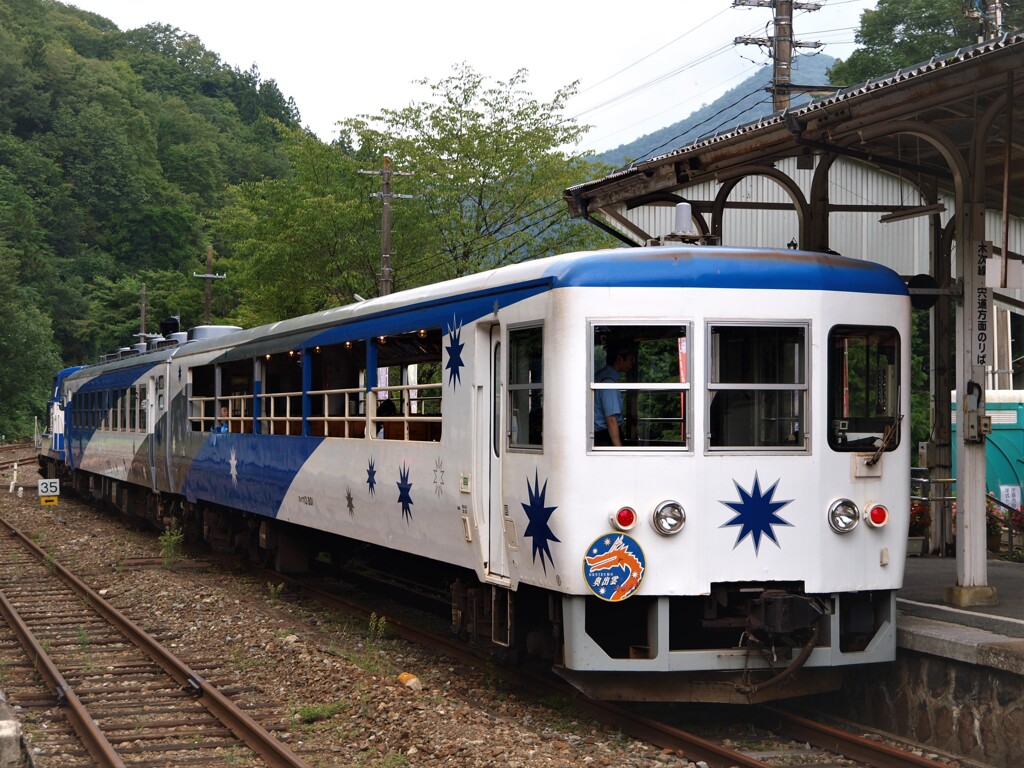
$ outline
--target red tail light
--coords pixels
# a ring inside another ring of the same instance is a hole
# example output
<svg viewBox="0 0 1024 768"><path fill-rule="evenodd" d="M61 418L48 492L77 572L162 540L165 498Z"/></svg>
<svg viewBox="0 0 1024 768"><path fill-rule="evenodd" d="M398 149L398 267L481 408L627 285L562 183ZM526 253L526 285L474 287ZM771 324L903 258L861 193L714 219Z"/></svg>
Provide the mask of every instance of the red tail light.
<svg viewBox="0 0 1024 768"><path fill-rule="evenodd" d="M888 521L889 517L889 513L886 507L879 504L875 504L870 507L866 516L866 520L869 525L876 528L884 526Z"/></svg>

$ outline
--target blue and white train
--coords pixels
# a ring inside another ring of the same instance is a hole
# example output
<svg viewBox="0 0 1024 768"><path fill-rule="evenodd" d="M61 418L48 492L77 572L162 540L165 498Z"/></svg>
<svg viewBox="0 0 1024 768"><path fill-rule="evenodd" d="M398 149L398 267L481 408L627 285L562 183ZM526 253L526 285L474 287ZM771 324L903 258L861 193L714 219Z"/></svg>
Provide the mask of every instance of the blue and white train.
<svg viewBox="0 0 1024 768"><path fill-rule="evenodd" d="M591 695L608 699L754 701L836 688L843 669L895 658L895 593L902 583L909 511L909 297L901 277L881 265L822 253L666 245L563 255L520 264L248 330L208 326L126 350L97 365L66 369L55 378L48 439L40 456L41 472L161 526L176 518L190 536L300 571L312 556L354 541L391 554L385 562L445 564L458 576L452 589L455 628L495 647L547 654L560 674ZM595 401L611 389L620 403L621 445L595 445ZM597 377L609 349L625 349L619 380Z"/></svg>

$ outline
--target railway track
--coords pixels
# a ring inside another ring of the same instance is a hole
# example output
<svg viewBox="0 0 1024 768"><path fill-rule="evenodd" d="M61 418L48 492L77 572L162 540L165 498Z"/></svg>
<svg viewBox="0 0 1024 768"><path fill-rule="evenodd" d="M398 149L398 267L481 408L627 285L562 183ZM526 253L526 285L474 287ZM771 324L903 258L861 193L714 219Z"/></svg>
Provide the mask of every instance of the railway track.
<svg viewBox="0 0 1024 768"><path fill-rule="evenodd" d="M257 765L293 768L307 765L223 692L181 661L13 527L0 520L0 610L18 639L0 643L0 662L9 703L24 710L42 727L33 730L32 750L38 766L59 755L59 764L112 766Z"/></svg>
<svg viewBox="0 0 1024 768"><path fill-rule="evenodd" d="M409 609L388 610L379 595L363 599L337 594L337 585L294 579L270 572L255 574L255 584L293 584L310 611L322 617L332 614L322 607L341 608L347 615L386 618L389 632L486 671L487 676L500 675L510 688L530 691L534 700L555 702L555 707L586 715L658 748L671 765L701 760L711 766L740 766L747 768L770 766L908 766L920 768L951 764L938 762L877 742L772 710L731 708L721 714L721 728L707 729L703 708L691 708L688 715L667 724L660 709L646 708L643 713L634 708L591 701L581 697L557 679L542 675L523 676L517 668L492 667L441 630L435 634L423 629L417 617L406 618ZM173 715L174 701L166 709L139 712L138 694L123 690L120 698L103 703L110 711L95 719L119 727L108 740L116 746L125 745L124 764L187 766L184 757L202 757L195 751L160 755L161 740L196 749L206 737L195 731L216 729L226 746L232 735L199 710ZM60 765L96 765L78 744L50 687L20 688L9 684L26 676L24 653L0 643L0 667L14 703L19 703L47 736L47 740L33 745L49 754L62 754ZM105 662L106 647L86 652L78 647L84 640L100 633L83 617L65 615L61 626L43 639L49 655L68 654L72 668L63 672L70 685L90 708L101 701L89 687L115 684L95 679L109 674L109 682L132 674L129 662ZM13 576L0 569L0 591L12 589L11 583L33 589L50 569L45 557L28 578L27 555L17 555L6 535L0 534L0 562L18 561ZM246 748L236 745L212 749L216 764L259 765L267 763L236 757ZM159 558L139 558L139 562L121 558L119 568L159 566ZM189 700L186 685L173 678L168 685L173 699ZM211 663L194 663L198 674L217 675ZM82 755L76 764L63 756L72 748ZM279 716L272 713L255 718L267 723ZM423 593L417 592L416 605L423 605ZM754 717L748 722L736 723L749 713ZM40 759L36 764L41 768L48 763ZM844 753L855 761L837 757ZM214 569L224 573L226 565ZM56 607L53 597L45 598Z"/></svg>
<svg viewBox="0 0 1024 768"><path fill-rule="evenodd" d="M531 673L517 667L504 667L496 670L508 683L527 688L542 696L570 698L575 708L599 721L689 760L702 761L712 768L779 768L783 766L860 766L864 768L938 768L950 765L821 722L776 708L750 706L748 726L760 731L759 746L753 749L739 749L720 739L703 737L657 718L644 715L626 706L585 698L563 681L548 675ZM468 664L482 666L489 663L465 645L450 637L437 634L385 610L376 602L371 606L357 599L339 595L308 580L297 580L279 573L267 572L269 578L290 583L320 604L366 616L383 616L396 634L420 646L424 646ZM732 707L734 716L742 710Z"/></svg>
<svg viewBox="0 0 1024 768"><path fill-rule="evenodd" d="M6 470L11 468L15 465L25 465L31 462L34 464L35 454L35 448L32 442L9 444L0 446L0 471Z"/></svg>

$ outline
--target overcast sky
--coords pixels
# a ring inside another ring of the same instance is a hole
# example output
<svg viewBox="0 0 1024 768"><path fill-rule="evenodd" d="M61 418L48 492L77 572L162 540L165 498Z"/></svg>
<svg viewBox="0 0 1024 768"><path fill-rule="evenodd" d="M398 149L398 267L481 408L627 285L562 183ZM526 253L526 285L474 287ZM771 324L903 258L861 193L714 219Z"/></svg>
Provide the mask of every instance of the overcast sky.
<svg viewBox="0 0 1024 768"><path fill-rule="evenodd" d="M733 45L736 36L764 37L770 34L771 9L733 6L733 0L520 0L514 3L479 0L79 0L69 3L111 19L122 31L161 22L195 35L227 64L245 69L256 63L263 79L274 79L283 93L296 99L303 122L327 142L335 137L338 120L428 99L427 87L411 84L418 79L441 80L463 61L488 78L506 80L521 67L530 71L526 87L539 102L549 100L557 89L579 79L579 93L570 103L567 114L592 127L582 145L602 152L679 120L741 82L769 60L766 50L754 45ZM862 10L874 7L876 0L818 0L820 11L796 10L793 28L797 41L825 43L819 50L840 60L850 55Z"/></svg>

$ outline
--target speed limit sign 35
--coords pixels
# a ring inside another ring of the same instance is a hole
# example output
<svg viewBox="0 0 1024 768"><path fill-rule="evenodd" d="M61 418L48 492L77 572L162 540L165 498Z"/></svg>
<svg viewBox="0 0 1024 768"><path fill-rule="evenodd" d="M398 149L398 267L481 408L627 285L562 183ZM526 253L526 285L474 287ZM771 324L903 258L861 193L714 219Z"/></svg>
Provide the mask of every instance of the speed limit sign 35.
<svg viewBox="0 0 1024 768"><path fill-rule="evenodd" d="M59 479L40 479L38 482L38 492L41 504L45 506L52 505L56 505L60 492L60 483Z"/></svg>

